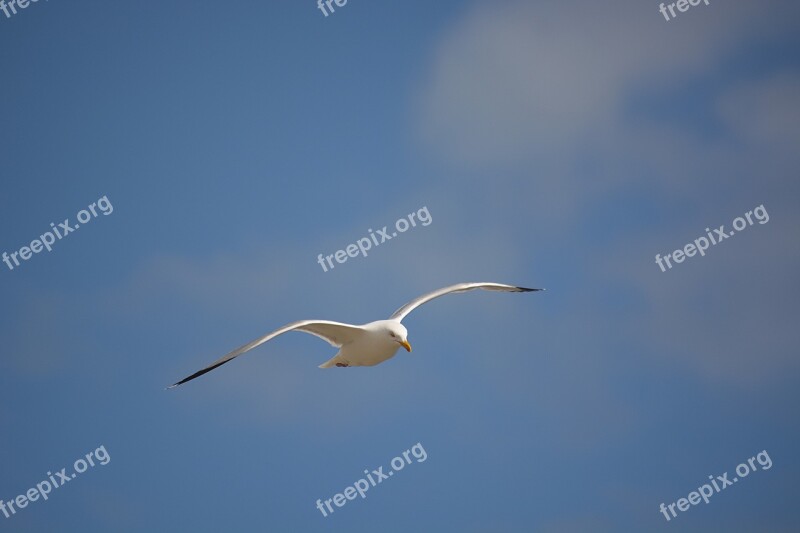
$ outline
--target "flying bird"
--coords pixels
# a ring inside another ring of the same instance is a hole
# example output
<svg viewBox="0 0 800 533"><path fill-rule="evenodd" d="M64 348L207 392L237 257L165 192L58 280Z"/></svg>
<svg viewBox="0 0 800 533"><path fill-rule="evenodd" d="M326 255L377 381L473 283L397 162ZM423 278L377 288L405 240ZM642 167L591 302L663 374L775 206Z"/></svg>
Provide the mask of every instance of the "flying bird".
<svg viewBox="0 0 800 533"><path fill-rule="evenodd" d="M545 290L527 288L496 283L484 283L472 282L448 286L423 295L405 304L392 314L388 320L380 320L362 325L357 325L321 320L303 320L290 323L247 344L238 348L204 368L168 387L172 388L199 377L274 338L289 331L301 331L317 336L340 350L335 356L318 367L320 368L362 366L373 366L392 358L401 346L410 353L412 349L408 341L406 328L400 323L409 313L419 306L443 295L480 289L505 292L529 292Z"/></svg>

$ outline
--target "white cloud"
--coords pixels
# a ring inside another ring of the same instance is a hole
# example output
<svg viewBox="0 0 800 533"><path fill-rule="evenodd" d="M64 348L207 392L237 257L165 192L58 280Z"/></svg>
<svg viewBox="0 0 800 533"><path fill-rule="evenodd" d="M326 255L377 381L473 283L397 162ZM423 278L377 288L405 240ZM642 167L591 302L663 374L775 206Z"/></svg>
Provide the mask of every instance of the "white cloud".
<svg viewBox="0 0 800 533"><path fill-rule="evenodd" d="M719 100L718 109L720 115L731 131L743 141L756 145L760 149L777 150L797 157L800 144L800 73L793 71L779 73L763 79L749 80L728 90Z"/></svg>
<svg viewBox="0 0 800 533"><path fill-rule="evenodd" d="M734 45L767 28L771 31L785 31L780 19L798 11L793 5L778 1L757 4L748 2L715 4L682 15L680 20L665 22L654 5L618 1L589 3L570 0L559 2L479 2L445 35L433 59L430 73L423 85L419 114L423 139L457 163L503 162L546 155L555 149L579 150L585 143L594 144L621 128L619 110L626 96L637 87L672 82L681 77L696 75L732 53Z"/></svg>
<svg viewBox="0 0 800 533"><path fill-rule="evenodd" d="M558 240L597 260L591 272L601 287L614 282L644 298L648 309L630 320L640 340L657 342L653 351L707 379L745 386L767 384L795 366L790 355L797 338L785 320L798 314L780 295L797 291L786 284L797 267L794 224L787 214L796 208L795 162L800 128L800 83L795 71L775 73L786 65L754 70L737 66L739 52L796 34L800 5L785 1L716 3L688 12L671 22L664 21L655 5L618 1L591 3L569 0L562 2L477 2L443 37L418 99L420 130L430 149L461 170L454 182L495 173L499 192L505 197L503 221L488 224L486 232L502 232L513 217L514 227L545 228L548 235L525 238L527 244ZM717 220L721 223L763 202L779 216L754 235L741 235L714 254L733 253L728 262L706 258L703 264L666 278L650 257ZM724 133L710 135L690 121L644 116L631 104L633 95L670 95L674 89L677 106L682 98L701 98L686 104L708 106L707 124L719 119ZM653 203L663 202L669 218L638 227L634 218L642 206L619 204L630 224L608 229L586 230L588 213L609 213L609 206L634 187ZM608 317L607 303L588 295L574 304L591 309L595 321L611 328L626 316L620 312ZM486 193L487 205L468 204L478 212L497 212L492 193ZM740 283L758 287L744 292L750 300L737 300L731 288ZM702 82L705 90L689 96L682 88ZM602 247L584 239L598 233L608 240ZM723 74L733 64L737 75Z"/></svg>
<svg viewBox="0 0 800 533"><path fill-rule="evenodd" d="M789 208L773 209L768 205L771 220L766 224L753 226L709 249L704 257L696 255L662 273L654 261L655 252L667 253L681 246L675 240L677 234L683 243L703 234L703 228L674 231L671 237L674 242L670 243L663 233L632 239L608 251L597 273L599 284L617 283L634 290L642 302L642 311L625 319L626 326L642 348L642 357L659 358L661 363L675 370L687 369L712 382L749 389L762 388L800 369L795 353L800 338L794 325L800 318L800 309L794 296L800 288L794 273L800 268L800 258L795 251L800 217Z"/></svg>

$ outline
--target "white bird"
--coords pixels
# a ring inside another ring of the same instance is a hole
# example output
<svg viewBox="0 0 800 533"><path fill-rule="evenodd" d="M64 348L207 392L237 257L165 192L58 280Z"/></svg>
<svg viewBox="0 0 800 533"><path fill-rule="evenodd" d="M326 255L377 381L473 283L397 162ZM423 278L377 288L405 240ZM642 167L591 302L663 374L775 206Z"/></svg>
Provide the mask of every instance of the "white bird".
<svg viewBox="0 0 800 533"><path fill-rule="evenodd" d="M401 346L411 353L411 347L407 338L407 329L400 323L411 311L423 304L443 295L480 289L507 292L525 292L540 291L545 289L533 289L502 284L473 282L453 285L423 295L407 303L394 312L388 320L380 320L362 325L355 325L323 320L303 320L290 323L247 344L238 348L204 368L168 387L172 388L196 378L214 369L284 333L295 330L312 334L340 349L334 357L322 364L319 368L362 366L373 366L392 358Z"/></svg>

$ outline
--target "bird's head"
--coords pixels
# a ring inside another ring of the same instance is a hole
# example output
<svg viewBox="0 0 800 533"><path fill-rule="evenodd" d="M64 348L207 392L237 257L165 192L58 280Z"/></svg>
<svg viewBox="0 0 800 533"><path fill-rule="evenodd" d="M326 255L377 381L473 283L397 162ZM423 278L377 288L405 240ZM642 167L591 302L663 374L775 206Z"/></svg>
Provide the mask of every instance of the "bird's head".
<svg viewBox="0 0 800 533"><path fill-rule="evenodd" d="M403 347L409 352L413 350L407 339L407 335L408 333L406 329L401 323L392 321L387 324L386 331L387 335L391 338L391 340L397 343Z"/></svg>

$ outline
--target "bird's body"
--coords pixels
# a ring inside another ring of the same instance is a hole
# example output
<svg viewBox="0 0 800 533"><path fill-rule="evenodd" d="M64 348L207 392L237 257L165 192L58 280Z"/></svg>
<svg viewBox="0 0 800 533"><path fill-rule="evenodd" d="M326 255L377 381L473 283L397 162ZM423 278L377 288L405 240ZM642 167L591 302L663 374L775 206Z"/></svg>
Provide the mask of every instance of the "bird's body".
<svg viewBox="0 0 800 533"><path fill-rule="evenodd" d="M319 368L329 368L333 366L347 367L352 366L373 366L392 358L403 344L391 336L392 332L396 333L396 337L400 339L406 339L407 332L404 326L395 320L379 320L357 327L362 330L363 334L354 336L352 340L342 345L339 351L333 358L322 364ZM410 346L406 348L410 352Z"/></svg>
<svg viewBox="0 0 800 533"><path fill-rule="evenodd" d="M340 348L338 353L319 367L321 368L363 366L374 366L392 358L401 346L411 353L411 347L407 339L407 331L401 322L413 309L431 300L447 294L480 289L507 292L528 292L541 290L494 283L462 283L433 291L415 299L400 308L387 320L380 320L361 325L355 325L323 320L304 320L291 323L245 345L229 353L205 368L173 384L170 388L177 386L196 378L228 362L242 354L286 332L296 330L312 334L326 341L333 346Z"/></svg>

